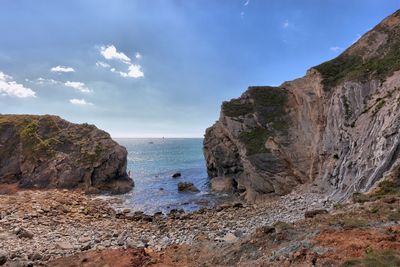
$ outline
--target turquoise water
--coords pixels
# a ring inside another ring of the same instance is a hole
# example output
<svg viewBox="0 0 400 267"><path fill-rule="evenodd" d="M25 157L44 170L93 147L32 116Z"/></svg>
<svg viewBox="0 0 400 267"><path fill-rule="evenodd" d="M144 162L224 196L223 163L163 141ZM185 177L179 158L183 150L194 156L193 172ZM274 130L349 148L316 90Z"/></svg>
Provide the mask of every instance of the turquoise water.
<svg viewBox="0 0 400 267"><path fill-rule="evenodd" d="M173 138L159 139L135 139L115 139L118 143L126 147L128 154L128 168L135 183L134 189L129 193L123 196L126 204L134 210L139 210L150 214L159 211L167 212L171 209L177 208L181 208L187 211L192 211L200 208L200 207L213 205L216 200L214 195L210 193L207 172L202 150L203 138L178 139ZM191 182L201 191L197 193L185 192L187 193L178 192L177 185L180 182ZM176 172L181 172L182 176L178 178L170 177Z"/></svg>

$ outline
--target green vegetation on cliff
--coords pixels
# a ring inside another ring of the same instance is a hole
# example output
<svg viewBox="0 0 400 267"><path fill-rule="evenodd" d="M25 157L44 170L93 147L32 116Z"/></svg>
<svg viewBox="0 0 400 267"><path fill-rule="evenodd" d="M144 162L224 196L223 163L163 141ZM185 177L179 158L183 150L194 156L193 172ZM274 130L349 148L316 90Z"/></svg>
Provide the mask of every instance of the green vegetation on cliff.
<svg viewBox="0 0 400 267"><path fill-rule="evenodd" d="M62 123L59 117L47 115L42 116L28 115L0 115L0 129L2 125L12 125L15 132L15 136L21 141L23 151L25 155L28 155L30 160L39 160L44 157L49 157L53 155L57 149L57 145L62 144L63 141L74 142L81 148L82 158L84 162L89 164L95 162L101 157L102 149L98 143L94 151L89 151L85 150L85 147L89 146L91 142L90 138L84 139L80 138L78 133L70 132L61 130L59 123ZM94 126L87 124L82 124L81 133L88 135L94 128Z"/></svg>
<svg viewBox="0 0 400 267"><path fill-rule="evenodd" d="M386 39L378 48L376 52L371 55L367 55L368 48L364 46L356 46L351 48L336 58L314 67L317 70L322 74L324 89L328 91L331 88L336 86L344 80L366 82L372 79L382 80L389 76L394 72L400 69L400 25L393 26L390 28L386 25L379 25L373 29L373 31L368 36L364 37L367 45L374 42L378 39L378 34L383 34Z"/></svg>
<svg viewBox="0 0 400 267"><path fill-rule="evenodd" d="M279 135L286 135L288 127L288 118L285 116L286 114L285 108L287 100L287 92L285 89L277 87L263 87L250 87L247 93L249 95L252 105L252 109L259 122L262 126L253 128L248 131L242 132L239 137L241 141L245 144L248 156L250 155L269 152L265 147L265 143L269 137Z"/></svg>
<svg viewBox="0 0 400 267"><path fill-rule="evenodd" d="M288 121L286 117L286 113L285 109L287 100L287 92L285 89L278 87L252 87L249 91L251 98L254 99L254 108L262 124L273 134L279 132L285 134L288 128Z"/></svg>
<svg viewBox="0 0 400 267"><path fill-rule="evenodd" d="M242 101L239 99L233 99L233 100L225 102L222 105L222 110L225 116L234 117L239 117L254 112L253 105L250 103L246 103Z"/></svg>
<svg viewBox="0 0 400 267"><path fill-rule="evenodd" d="M270 134L266 129L262 128L256 128L250 131L242 132L240 135L240 140L246 145L247 155L251 155L259 153L263 153L268 152L264 145Z"/></svg>

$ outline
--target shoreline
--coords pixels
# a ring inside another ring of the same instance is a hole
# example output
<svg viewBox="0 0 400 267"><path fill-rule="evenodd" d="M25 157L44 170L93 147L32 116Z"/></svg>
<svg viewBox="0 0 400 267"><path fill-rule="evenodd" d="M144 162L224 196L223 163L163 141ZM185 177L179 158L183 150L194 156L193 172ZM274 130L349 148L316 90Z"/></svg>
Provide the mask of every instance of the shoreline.
<svg viewBox="0 0 400 267"><path fill-rule="evenodd" d="M0 238L3 245L0 250L7 254L11 262L33 262L37 265L42 265L51 260L87 251L122 248L126 249L147 247L157 252L174 245L192 245L199 240L206 240L214 242L231 242L250 234L259 226L281 221L290 223L304 218L304 210L293 207L309 207L319 208L324 207L316 194L303 196L295 193L279 198L275 201L257 205L249 205L238 202L229 204L222 204L214 208L204 209L191 213L186 213L176 210L167 215L158 214L151 216L129 210L116 210L112 208L112 201L99 199L94 196L88 196L79 191L73 191L52 189L50 190L25 190L9 195L0 195ZM26 237L19 235L21 231L27 231Z"/></svg>

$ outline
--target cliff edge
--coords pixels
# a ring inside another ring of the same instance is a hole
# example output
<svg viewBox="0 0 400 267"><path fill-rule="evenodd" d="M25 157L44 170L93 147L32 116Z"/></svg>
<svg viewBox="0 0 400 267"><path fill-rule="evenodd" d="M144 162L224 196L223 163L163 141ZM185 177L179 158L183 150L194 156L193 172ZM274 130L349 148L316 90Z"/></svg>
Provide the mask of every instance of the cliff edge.
<svg viewBox="0 0 400 267"><path fill-rule="evenodd" d="M127 150L112 140L109 134L92 125L84 124L74 124L55 116L46 115L42 116L30 115L0 115L0 184L16 184L21 188L82 188L90 192L105 191L116 193L123 193L129 191L133 186L133 182L126 173L127 157Z"/></svg>
<svg viewBox="0 0 400 267"><path fill-rule="evenodd" d="M250 88L240 97L223 103L219 120L211 127L206 130L204 142L204 153L207 163L208 172L212 182L228 178L233 180L232 189L240 193L249 201L255 201L267 195L280 195L287 194L300 184L309 184L337 200L346 199L354 192L366 192L385 176L395 173L400 169L400 111L400 11L397 11L367 33L337 58L310 69L303 78L284 83L278 87L259 86Z"/></svg>

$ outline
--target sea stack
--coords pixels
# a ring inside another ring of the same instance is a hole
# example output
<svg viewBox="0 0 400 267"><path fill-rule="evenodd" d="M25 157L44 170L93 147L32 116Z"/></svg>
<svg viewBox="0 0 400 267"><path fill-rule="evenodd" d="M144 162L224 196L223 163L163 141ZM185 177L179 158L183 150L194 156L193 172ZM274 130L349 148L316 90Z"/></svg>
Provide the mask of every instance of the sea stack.
<svg viewBox="0 0 400 267"><path fill-rule="evenodd" d="M89 192L99 192L104 191L114 193L124 193L130 191L135 183L128 177L126 170L127 164L127 150L112 140L109 134L89 124L74 124L55 116L46 115L42 116L30 115L0 115L0 183L15 184L20 188L65 188L70 189L81 188Z"/></svg>

